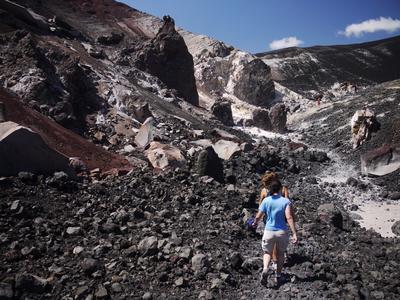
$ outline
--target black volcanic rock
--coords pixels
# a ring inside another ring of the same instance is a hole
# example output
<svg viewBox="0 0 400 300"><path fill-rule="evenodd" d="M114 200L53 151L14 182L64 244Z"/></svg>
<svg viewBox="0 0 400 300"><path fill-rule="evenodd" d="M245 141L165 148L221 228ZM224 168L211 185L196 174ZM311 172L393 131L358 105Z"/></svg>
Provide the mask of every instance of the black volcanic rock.
<svg viewBox="0 0 400 300"><path fill-rule="evenodd" d="M99 36L97 39L97 40L100 44L107 45L115 45L119 43L123 40L124 36L124 34L122 33L118 33L112 32L111 35L107 35Z"/></svg>
<svg viewBox="0 0 400 300"><path fill-rule="evenodd" d="M225 125L228 126L233 126L234 124L232 114L231 105L230 103L225 101L220 101L222 102L216 102L211 108L211 110L214 115L219 120Z"/></svg>
<svg viewBox="0 0 400 300"><path fill-rule="evenodd" d="M138 54L136 60L137 67L157 77L171 89L176 89L186 101L194 105L198 105L198 95L194 75L194 68L193 59L187 48L184 40L180 34L175 30L175 24L173 19L165 16L163 25L154 39L144 46L142 50Z"/></svg>
<svg viewBox="0 0 400 300"><path fill-rule="evenodd" d="M220 182L224 182L224 176L222 160L220 159L211 146L210 146L200 152L197 159L197 163L196 168L197 168L197 172L201 177L206 175L211 177Z"/></svg>
<svg viewBox="0 0 400 300"><path fill-rule="evenodd" d="M284 104L276 104L270 109L269 116L270 118L273 131L275 131L281 133L285 132L286 128L287 116L287 112L286 108Z"/></svg>
<svg viewBox="0 0 400 300"><path fill-rule="evenodd" d="M343 217L339 209L333 204L324 204L319 206L317 210L318 216L320 221L324 223L333 225L333 226L338 228L342 228L343 224Z"/></svg>
<svg viewBox="0 0 400 300"><path fill-rule="evenodd" d="M269 66L264 63L261 59L255 59L245 64L244 64L243 68L238 72L236 83L234 87L234 95L243 100L251 104L257 105L259 106L268 107L275 94L274 86L273 82L270 77L271 71Z"/></svg>
<svg viewBox="0 0 400 300"><path fill-rule="evenodd" d="M272 129L271 118L270 120L269 112L268 110L260 108L253 110L252 121L253 125L260 128L268 131Z"/></svg>

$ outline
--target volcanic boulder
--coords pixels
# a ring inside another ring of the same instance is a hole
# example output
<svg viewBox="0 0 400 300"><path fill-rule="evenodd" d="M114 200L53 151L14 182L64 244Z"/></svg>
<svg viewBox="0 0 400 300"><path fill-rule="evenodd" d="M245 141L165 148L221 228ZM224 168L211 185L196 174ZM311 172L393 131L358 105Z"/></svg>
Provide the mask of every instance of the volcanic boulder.
<svg viewBox="0 0 400 300"><path fill-rule="evenodd" d="M175 23L173 19L168 16L164 18L164 23L154 39L153 39L142 48L136 59L136 64L138 68L151 74L159 78L169 88L177 90L186 101L194 105L198 105L198 96L194 74L194 68L193 59L187 48L184 40L180 34L175 30Z"/></svg>
<svg viewBox="0 0 400 300"><path fill-rule="evenodd" d="M159 169L164 170L168 168L175 168L183 166L186 162L185 158L184 158L179 149L173 146L169 145L162 144L158 142L151 142L150 147L145 152L149 161L155 169Z"/></svg>
<svg viewBox="0 0 400 300"><path fill-rule="evenodd" d="M145 120L145 121L140 128L139 131L135 137L135 144L139 147L144 148L146 147L153 141L155 128L154 127L154 120L151 116Z"/></svg>
<svg viewBox="0 0 400 300"><path fill-rule="evenodd" d="M226 101L222 101L220 102L216 102L211 108L211 110L215 117L219 120L225 125L228 126L232 126L234 125L231 107L230 103Z"/></svg>
<svg viewBox="0 0 400 300"><path fill-rule="evenodd" d="M97 40L98 43L108 46L113 45L119 44L123 39L124 38L124 34L122 33L117 33L113 32L109 35L103 35L98 37Z"/></svg>
<svg viewBox="0 0 400 300"><path fill-rule="evenodd" d="M209 176L213 178L219 182L224 182L224 177L222 160L218 156L214 150L212 146L208 146L208 147L201 151L197 159L197 173L201 176Z"/></svg>
<svg viewBox="0 0 400 300"><path fill-rule="evenodd" d="M238 143L231 141L220 139L222 140L217 141L213 146L214 151L216 152L219 157L225 160L229 160L235 153L241 151L241 149Z"/></svg>
<svg viewBox="0 0 400 300"><path fill-rule="evenodd" d="M323 204L318 207L317 212L319 220L323 223L327 224L332 225L337 228L342 228L343 226L343 217L339 209L333 204L329 203L330 204Z"/></svg>
<svg viewBox="0 0 400 300"><path fill-rule="evenodd" d="M31 292L42 293L48 289L49 287L49 282L45 279L35 275L27 273L23 273L21 274L17 274L15 280L15 289L19 291L24 291Z"/></svg>
<svg viewBox="0 0 400 300"><path fill-rule="evenodd" d="M281 133L285 132L286 128L287 116L287 112L286 108L284 104L275 104L270 110L269 116L270 118L273 131Z"/></svg>
<svg viewBox="0 0 400 300"><path fill-rule="evenodd" d="M400 168L400 148L386 144L378 148L372 150L361 156L361 170L363 174L368 175L382 176L394 172Z"/></svg>
<svg viewBox="0 0 400 300"><path fill-rule="evenodd" d="M8 121L0 124L0 176L9 176L18 174L19 172L26 171L34 173L38 173L51 174L56 171L65 171L71 174L75 173L69 165L69 159L65 156L49 147L38 134L28 128L21 126L16 123Z"/></svg>
<svg viewBox="0 0 400 300"><path fill-rule="evenodd" d="M200 91L213 99L215 92L222 94L226 93L236 97L245 102L256 105L265 107L269 107L275 95L275 90L271 75L270 67L252 54L241 51L214 39L201 35L197 35L181 30L180 32L183 36L194 59L195 65L195 74L197 85Z"/></svg>
<svg viewBox="0 0 400 300"><path fill-rule="evenodd" d="M259 109L254 110L252 118L254 126L268 131L272 130L272 126L271 121L268 110L259 108Z"/></svg>

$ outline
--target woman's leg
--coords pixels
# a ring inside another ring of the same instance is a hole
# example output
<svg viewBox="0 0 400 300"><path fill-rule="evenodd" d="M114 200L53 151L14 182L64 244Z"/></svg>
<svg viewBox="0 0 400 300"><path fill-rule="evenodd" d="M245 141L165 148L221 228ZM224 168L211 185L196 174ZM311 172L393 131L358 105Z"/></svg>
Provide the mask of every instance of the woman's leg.
<svg viewBox="0 0 400 300"><path fill-rule="evenodd" d="M272 251L272 261L276 263L277 263L278 259L277 245L275 242L275 244Z"/></svg>
<svg viewBox="0 0 400 300"><path fill-rule="evenodd" d="M263 271L268 271L269 265L271 260L271 256L268 252L264 252L263 259Z"/></svg>

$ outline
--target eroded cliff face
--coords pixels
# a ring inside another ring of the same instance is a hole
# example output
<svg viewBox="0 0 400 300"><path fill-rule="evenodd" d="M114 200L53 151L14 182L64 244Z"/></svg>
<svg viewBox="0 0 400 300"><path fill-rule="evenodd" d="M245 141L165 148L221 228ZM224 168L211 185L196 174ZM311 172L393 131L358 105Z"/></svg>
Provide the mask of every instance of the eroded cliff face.
<svg viewBox="0 0 400 300"><path fill-rule="evenodd" d="M134 133L131 129L137 126L153 113L160 115L171 115L171 109L177 115L183 115L180 103L185 101L195 106L199 103L194 77L193 60L181 36L176 32L173 20L165 22L117 2L110 1L33 1L1 1L0 6L1 21L0 26L0 72L0 82L6 88L14 92L28 105L67 128L98 142L106 143L112 147L132 137ZM142 109L146 105L147 113L143 115Z"/></svg>

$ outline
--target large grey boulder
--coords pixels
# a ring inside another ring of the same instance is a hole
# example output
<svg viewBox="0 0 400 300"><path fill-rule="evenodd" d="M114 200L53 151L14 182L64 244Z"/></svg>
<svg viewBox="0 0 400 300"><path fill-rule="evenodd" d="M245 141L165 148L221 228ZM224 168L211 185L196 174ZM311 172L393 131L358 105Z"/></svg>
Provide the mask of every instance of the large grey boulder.
<svg viewBox="0 0 400 300"><path fill-rule="evenodd" d="M140 253L145 256L150 256L156 254L158 251L158 241L157 237L153 236L149 236L151 237L146 237L141 240L138 245L138 247L137 247Z"/></svg>
<svg viewBox="0 0 400 300"><path fill-rule="evenodd" d="M393 146L386 144L378 148L372 150L361 156L361 170L364 175L384 176L397 170L400 168L400 147Z"/></svg>
<svg viewBox="0 0 400 300"><path fill-rule="evenodd" d="M5 106L3 102L0 102L0 122L5 122L6 120L5 110Z"/></svg>
<svg viewBox="0 0 400 300"><path fill-rule="evenodd" d="M241 66L236 67L235 71L235 76L231 80L233 87L233 94L240 99L251 104L259 106L268 107L275 94L273 82L271 78L271 69L260 59L256 58L249 61L240 61Z"/></svg>
<svg viewBox="0 0 400 300"><path fill-rule="evenodd" d="M143 148L147 147L153 140L154 136L155 127L154 126L154 120L151 116L145 120L145 121L140 128L139 131L135 137L135 143L138 147Z"/></svg>
<svg viewBox="0 0 400 300"><path fill-rule="evenodd" d="M25 273L21 273L23 274L17 274L15 278L15 290L21 293L24 292L44 293L50 286L49 281L33 274Z"/></svg>
<svg viewBox="0 0 400 300"><path fill-rule="evenodd" d="M145 152L146 156L152 165L155 169L164 170L168 168L174 168L181 167L186 164L186 160L179 149L173 146L164 144L157 142L151 142L150 146Z"/></svg>
<svg viewBox="0 0 400 300"><path fill-rule="evenodd" d="M41 136L30 129L19 125L13 122L7 121L0 124L0 176L9 176L16 175L20 172L29 172L39 174L52 174L57 171L63 171L71 175L75 174L74 170L69 165L69 158L49 147L44 141Z"/></svg>
<svg viewBox="0 0 400 300"><path fill-rule="evenodd" d="M12 283L4 282L0 282L0 299L5 300L10 300L14 299L14 294L13 287Z"/></svg>
<svg viewBox="0 0 400 300"><path fill-rule="evenodd" d="M232 141L224 140L220 139L222 140L217 141L213 146L214 151L217 153L218 157L224 160L229 160L232 156L234 154L237 152L241 151L240 145L237 143Z"/></svg>

